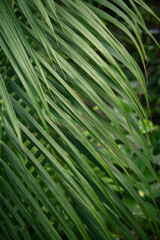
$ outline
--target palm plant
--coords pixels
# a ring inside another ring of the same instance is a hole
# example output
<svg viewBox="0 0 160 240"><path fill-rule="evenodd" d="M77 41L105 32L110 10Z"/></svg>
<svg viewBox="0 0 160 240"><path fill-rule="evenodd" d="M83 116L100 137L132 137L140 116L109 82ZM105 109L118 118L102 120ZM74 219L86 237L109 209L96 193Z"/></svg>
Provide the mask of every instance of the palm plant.
<svg viewBox="0 0 160 240"><path fill-rule="evenodd" d="M1 201L0 216L1 239L68 239L72 240L87 239L148 239L140 220L142 216L146 224L155 237L160 236L157 204L149 184L143 173L137 165L135 159L144 164L150 173L154 182L160 182L153 166L153 160L147 126L148 120L147 115L132 85L132 80L137 81L139 87L145 96L149 108L147 91L146 57L141 35L144 30L158 44L147 28L136 3L154 15L147 5L142 0L128 0L128 5L122 0L96 0L94 4L88 1L63 0L59 1L47 0L0 0L0 64L0 157L1 171L0 182L1 190L0 197ZM121 42L124 35L126 40L135 47L140 56L143 68L141 68ZM141 195L138 183L142 183L148 191L147 197ZM133 210L130 203L134 204L139 211L140 217ZM117 34L109 30L110 26L117 30Z"/></svg>

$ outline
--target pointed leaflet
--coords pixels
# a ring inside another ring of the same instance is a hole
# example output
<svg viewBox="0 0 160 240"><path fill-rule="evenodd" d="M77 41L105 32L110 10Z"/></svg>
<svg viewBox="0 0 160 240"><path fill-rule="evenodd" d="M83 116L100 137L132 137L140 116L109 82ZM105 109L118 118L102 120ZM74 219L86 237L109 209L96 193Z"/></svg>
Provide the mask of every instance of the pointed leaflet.
<svg viewBox="0 0 160 240"><path fill-rule="evenodd" d="M1 74L0 76L0 93L4 102L5 107L9 116L15 131L22 146L22 143L23 145L22 140L21 133L15 112L13 108L12 104L10 100L10 98L5 85L4 80L3 81Z"/></svg>

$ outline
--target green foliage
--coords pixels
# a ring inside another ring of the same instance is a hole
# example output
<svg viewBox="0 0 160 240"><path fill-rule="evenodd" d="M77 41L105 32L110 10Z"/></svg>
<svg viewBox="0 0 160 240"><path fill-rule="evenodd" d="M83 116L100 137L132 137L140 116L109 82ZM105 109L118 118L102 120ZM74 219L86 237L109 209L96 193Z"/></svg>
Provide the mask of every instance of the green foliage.
<svg viewBox="0 0 160 240"><path fill-rule="evenodd" d="M159 47L157 41L149 31L138 9L137 2L146 10L158 18L143 1L136 0L136 4L131 0L127 4L121 0L113 1L96 0L94 5L91 1L71 0L54 1L50 0L18 0L12 1L1 0L0 5L0 141L0 156L1 174L0 179L1 219L0 226L1 230L0 239L65 239L73 240L86 239L141 239L156 238L160 237L159 223L158 198L160 194L158 171L159 159L150 148L153 141L149 139L151 131L155 131L158 127L152 124L137 95L137 89L143 95L148 109L149 103L146 84L147 78L145 49L142 40L142 31L149 35ZM129 44L135 49L142 63L142 69L127 49Z"/></svg>

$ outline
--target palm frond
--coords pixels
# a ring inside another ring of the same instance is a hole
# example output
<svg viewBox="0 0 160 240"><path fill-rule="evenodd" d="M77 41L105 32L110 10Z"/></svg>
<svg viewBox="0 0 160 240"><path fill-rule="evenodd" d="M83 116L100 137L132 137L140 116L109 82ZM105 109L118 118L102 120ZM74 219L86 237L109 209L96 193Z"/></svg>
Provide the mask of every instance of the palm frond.
<svg viewBox="0 0 160 240"><path fill-rule="evenodd" d="M3 239L96 239L115 239L114 235L118 230L122 235L122 239L148 239L136 216L131 211L125 201L126 194L139 208L154 235L160 237L157 216L152 215L148 204L158 213L156 202L150 186L147 180L132 158L136 156L147 168L155 181L160 182L152 164L153 159L150 148L149 136L147 130L148 117L132 85L132 80L136 80L149 106L145 75L146 71L146 52L142 41L141 30L145 31L156 41L148 30L138 8L132 0L128 1L130 8L122 0L114 1L95 0L103 6L122 18L122 21L96 6L80 0L76 1L68 0L56 1L28 0L16 0L13 5L8 1L1 0L0 5L0 54L1 60L0 75L1 119L0 125L1 139L0 163L1 167L1 207L0 212L2 219L0 227L2 231L1 235ZM123 37L124 32L139 54L144 68L144 73L115 33L109 30L108 22L116 27ZM150 196L150 203L139 195L137 182L143 183ZM141 1L137 0L146 10L153 14L149 7ZM144 129L144 134L140 128L140 122Z"/></svg>

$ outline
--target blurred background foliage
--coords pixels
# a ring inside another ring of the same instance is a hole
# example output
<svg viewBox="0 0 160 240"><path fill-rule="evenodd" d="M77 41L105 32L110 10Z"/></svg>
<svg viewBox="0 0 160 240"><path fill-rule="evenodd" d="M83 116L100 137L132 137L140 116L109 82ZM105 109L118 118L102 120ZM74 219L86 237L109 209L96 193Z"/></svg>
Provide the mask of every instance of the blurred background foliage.
<svg viewBox="0 0 160 240"><path fill-rule="evenodd" d="M147 57L148 57L148 64L147 68L149 81L148 82L148 93L150 98L151 116L152 121L155 127L154 133L150 135L151 139L153 153L156 155L156 159L160 161L160 52L159 48L155 46L151 40L147 37L146 37L144 33L144 39ZM160 41L160 24L150 15L142 11L144 17L147 25L150 30L154 35L158 41L159 43ZM149 1L150 0L146 1L157 15L160 15L160 1L157 0Z"/></svg>

